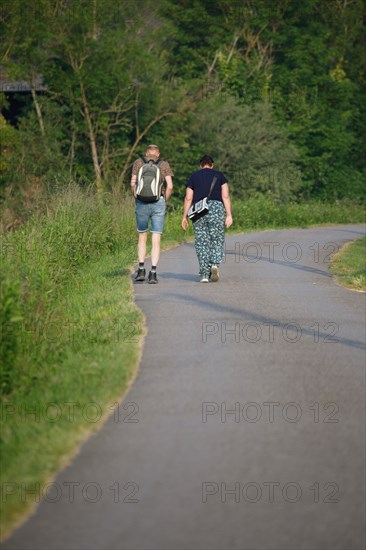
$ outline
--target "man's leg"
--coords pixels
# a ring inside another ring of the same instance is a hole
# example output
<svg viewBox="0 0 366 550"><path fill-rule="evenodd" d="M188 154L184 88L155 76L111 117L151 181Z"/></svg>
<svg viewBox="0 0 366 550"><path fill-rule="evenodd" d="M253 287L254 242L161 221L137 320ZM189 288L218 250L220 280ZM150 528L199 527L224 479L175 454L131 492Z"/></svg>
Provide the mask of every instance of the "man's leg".
<svg viewBox="0 0 366 550"><path fill-rule="evenodd" d="M138 243L138 250L139 266L135 278L135 282L142 282L145 280L146 272L145 268L144 263L146 256L146 252L147 236L148 234L146 230L145 232L139 232Z"/></svg>
<svg viewBox="0 0 366 550"><path fill-rule="evenodd" d="M144 263L146 257L147 241L147 237L148 233L147 231L145 232L141 232L139 233L138 244L138 255L139 263Z"/></svg>
<svg viewBox="0 0 366 550"><path fill-rule="evenodd" d="M152 261L151 271L149 272L148 281L150 283L157 283L158 281L156 269L160 256L160 247L161 235L163 231L165 213L166 211L166 205L165 200L162 196L159 201L153 204L152 208L151 223L152 242L151 263Z"/></svg>
<svg viewBox="0 0 366 550"><path fill-rule="evenodd" d="M145 268L144 263L146 256L146 250L148 230L149 214L149 205L145 204L138 200L136 200L136 219L138 234L138 253L139 265L137 273L134 281L143 282L145 279L146 272Z"/></svg>
<svg viewBox="0 0 366 550"><path fill-rule="evenodd" d="M152 266L157 266L160 256L160 248L161 234L159 233L152 233L152 249L151 256Z"/></svg>

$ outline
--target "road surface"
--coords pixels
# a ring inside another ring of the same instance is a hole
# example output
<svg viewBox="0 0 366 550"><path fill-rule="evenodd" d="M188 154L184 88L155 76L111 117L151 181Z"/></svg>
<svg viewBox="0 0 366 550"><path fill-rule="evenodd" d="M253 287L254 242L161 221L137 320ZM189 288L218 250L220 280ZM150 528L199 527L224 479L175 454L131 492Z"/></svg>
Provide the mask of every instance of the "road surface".
<svg viewBox="0 0 366 550"><path fill-rule="evenodd" d="M329 256L344 243L365 235L365 227L358 226L274 231L227 237L227 252L219 283L199 284L193 244L186 244L163 254L159 266L160 285L136 284L136 302L145 314L148 329L140 371L126 398L99 433L89 438L73 461L58 475L47 501L42 502L33 516L4 543L3 550L359 550L365 548L365 294L350 291L335 284L328 270Z"/></svg>

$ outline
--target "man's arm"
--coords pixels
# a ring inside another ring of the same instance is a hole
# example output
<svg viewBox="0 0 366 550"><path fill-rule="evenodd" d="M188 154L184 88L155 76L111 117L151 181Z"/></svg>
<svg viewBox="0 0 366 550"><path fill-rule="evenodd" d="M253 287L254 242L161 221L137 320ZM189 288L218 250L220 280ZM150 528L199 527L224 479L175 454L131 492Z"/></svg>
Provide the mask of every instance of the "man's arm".
<svg viewBox="0 0 366 550"><path fill-rule="evenodd" d="M130 182L131 190L134 196L137 196L135 195L136 191L136 185L137 177L139 166L138 167L139 162L140 161L136 160L133 165L132 170L131 180Z"/></svg>
<svg viewBox="0 0 366 550"><path fill-rule="evenodd" d="M132 175L130 185L131 186L131 190L134 196L135 196L135 189L136 185L137 175L133 174Z"/></svg>
<svg viewBox="0 0 366 550"><path fill-rule="evenodd" d="M173 190L173 186L172 175L171 177L170 175L165 177L166 186L165 197L166 203L172 194Z"/></svg>

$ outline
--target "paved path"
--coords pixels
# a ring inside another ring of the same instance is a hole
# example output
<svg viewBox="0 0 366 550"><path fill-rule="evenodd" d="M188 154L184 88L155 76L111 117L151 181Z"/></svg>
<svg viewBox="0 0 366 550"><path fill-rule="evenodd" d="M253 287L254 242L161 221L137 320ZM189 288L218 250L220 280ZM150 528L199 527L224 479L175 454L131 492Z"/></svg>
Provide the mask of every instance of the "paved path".
<svg viewBox="0 0 366 550"><path fill-rule="evenodd" d="M350 291L335 285L328 271L329 256L339 245L365 234L363 226L341 226L333 228L273 231L227 238L227 261L222 265L220 283L197 284L197 261L191 243L164 253L160 263L160 285L136 285L136 299L146 316L148 331L139 375L119 411L120 418L111 417L102 430L88 440L72 463L55 479L63 493L56 503L42 503L33 517L4 544L4 550L124 550L131 549L178 550L362 550L365 542L365 294ZM74 503L70 497L70 483L76 483Z"/></svg>

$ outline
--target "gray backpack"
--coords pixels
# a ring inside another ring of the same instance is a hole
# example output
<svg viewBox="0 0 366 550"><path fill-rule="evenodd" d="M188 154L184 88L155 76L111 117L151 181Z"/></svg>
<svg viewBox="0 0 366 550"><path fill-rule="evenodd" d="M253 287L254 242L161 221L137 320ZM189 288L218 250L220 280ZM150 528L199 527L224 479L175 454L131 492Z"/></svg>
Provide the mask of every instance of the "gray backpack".
<svg viewBox="0 0 366 550"><path fill-rule="evenodd" d="M144 163L138 173L137 179L136 198L145 203L157 202L160 198L162 194L163 178L159 167L162 161L160 160L155 161L151 159L149 160L144 157L142 159Z"/></svg>

